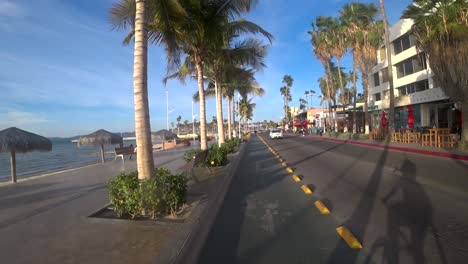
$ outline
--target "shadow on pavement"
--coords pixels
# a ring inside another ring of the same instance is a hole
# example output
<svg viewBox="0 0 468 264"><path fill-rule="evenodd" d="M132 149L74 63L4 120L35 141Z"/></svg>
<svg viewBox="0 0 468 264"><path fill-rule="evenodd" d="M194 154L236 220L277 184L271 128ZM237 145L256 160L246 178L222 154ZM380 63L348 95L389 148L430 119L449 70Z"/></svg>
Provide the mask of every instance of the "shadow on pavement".
<svg viewBox="0 0 468 264"><path fill-rule="evenodd" d="M364 247L365 245L363 239L365 236L366 229L370 219L378 188L382 179L384 165L388 155L388 149L385 149L381 155L366 187L364 190L360 200L349 219L342 225L346 226L356 236L359 241L363 241ZM351 264L357 262L360 251L356 250L352 250L350 254L350 248L341 240L336 246L327 263L341 263L342 255L348 254L347 263Z"/></svg>
<svg viewBox="0 0 468 264"><path fill-rule="evenodd" d="M388 208L387 225L387 232L384 238L377 239L372 246L370 254L366 257L366 263L370 263L370 261L378 249L383 249L383 254L382 258L384 263L400 263L400 252L403 248L410 257L401 263L427 263L428 259L424 255L424 243L429 232L437 233L432 223L432 219L433 209L430 201L422 186L416 182L416 168L415 164L407 159L405 159L402 164L400 169L401 177L397 183L383 199ZM441 259L441 263L447 263L444 251L436 235L435 239Z"/></svg>

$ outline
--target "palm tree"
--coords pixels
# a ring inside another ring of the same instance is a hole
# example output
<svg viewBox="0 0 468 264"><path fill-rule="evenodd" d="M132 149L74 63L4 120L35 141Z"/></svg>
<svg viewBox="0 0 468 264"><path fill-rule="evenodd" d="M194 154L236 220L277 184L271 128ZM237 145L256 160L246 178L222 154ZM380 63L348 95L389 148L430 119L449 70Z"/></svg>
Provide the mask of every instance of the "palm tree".
<svg viewBox="0 0 468 264"><path fill-rule="evenodd" d="M326 91L325 94L322 90L322 93L328 101L329 113L329 123L331 123L331 115L330 117L331 109L331 98L332 100L331 91L331 86L330 82L331 74L330 65L331 61L330 40L329 32L328 32L321 27L323 24L321 21L322 17L316 17L316 24L312 24L312 30L307 32L311 37L311 43L314 49L314 53L317 58L322 64L325 70L326 74L323 80L326 87Z"/></svg>
<svg viewBox="0 0 468 264"><path fill-rule="evenodd" d="M462 135L466 146L468 143L468 113L468 67L465 66L468 59L468 52L466 48L468 45L468 18L467 14L468 4L465 0L455 0L451 1L445 0L420 0L407 7L403 14L403 18L410 18L414 20L412 31L417 41L417 45L427 56L430 67L434 74L433 76L434 80L451 100L458 105L461 104L463 122Z"/></svg>
<svg viewBox="0 0 468 264"><path fill-rule="evenodd" d="M367 99L368 95L368 79L367 77L370 73L372 68L375 64L376 58L376 51L381 45L382 27L382 23L376 23L375 20L378 10L374 4L353 3L345 5L340 11L340 19L345 29L350 40L349 47L352 47L353 59L353 73L355 76L356 70L355 71L356 66L361 71L363 91L365 100L364 103L364 120L365 132L369 134L369 120ZM356 83L356 77L353 75L353 82Z"/></svg>
<svg viewBox="0 0 468 264"><path fill-rule="evenodd" d="M388 126L391 132L394 128L395 106L394 95L393 74L392 67L390 66L388 68L387 66L389 85L389 102L390 114ZM383 0L380 0L380 9L382 14L384 31L384 40L386 49L387 57L386 55L388 64L387 65L393 65L392 62L391 52L390 45L390 36L388 23L385 9L384 2Z"/></svg>
<svg viewBox="0 0 468 264"><path fill-rule="evenodd" d="M184 132L187 134L189 130L189 121L188 120L184 120Z"/></svg>
<svg viewBox="0 0 468 264"><path fill-rule="evenodd" d="M256 106L256 104L254 103L252 103L252 99L247 97L244 97L240 100L239 105L239 111L240 115L244 120L244 132L248 131L247 130L247 120L251 120L251 119L253 115L253 110Z"/></svg>
<svg viewBox="0 0 468 264"><path fill-rule="evenodd" d="M299 105L300 103L299 109L302 110L306 109L307 105L307 101L305 99L301 98L299 98Z"/></svg>
<svg viewBox="0 0 468 264"><path fill-rule="evenodd" d="M284 86L280 88L280 92L283 97L284 106L284 110L286 123L289 123L290 121L290 117L289 119L290 113L288 103L292 101L292 97L290 91L293 85L293 78L289 75L284 75L282 83L285 84Z"/></svg>
<svg viewBox="0 0 468 264"><path fill-rule="evenodd" d="M179 115L176 120L177 121L178 135L180 133L179 131L180 123L181 119L182 121L182 117Z"/></svg>
<svg viewBox="0 0 468 264"><path fill-rule="evenodd" d="M306 104L308 107L309 103L309 99L308 101L309 97L308 99L309 95L310 92L309 91L305 91L304 93L306 98L305 101L306 99Z"/></svg>
<svg viewBox="0 0 468 264"><path fill-rule="evenodd" d="M166 49L169 58L176 58L177 45L175 39L175 29L173 25L186 15L178 0L156 0L152 1L138 0L122 0L118 3L114 4L110 10L110 22L114 29L127 30L129 32L123 43L128 44L134 39L134 90L135 112L135 129L137 149L137 167L139 179L146 179L151 177L154 172L154 163L152 149L150 121L147 86L147 46L148 40L158 45L163 45Z"/></svg>
<svg viewBox="0 0 468 264"><path fill-rule="evenodd" d="M309 90L310 103L310 107L312 107L312 99L315 94L315 91L313 90Z"/></svg>

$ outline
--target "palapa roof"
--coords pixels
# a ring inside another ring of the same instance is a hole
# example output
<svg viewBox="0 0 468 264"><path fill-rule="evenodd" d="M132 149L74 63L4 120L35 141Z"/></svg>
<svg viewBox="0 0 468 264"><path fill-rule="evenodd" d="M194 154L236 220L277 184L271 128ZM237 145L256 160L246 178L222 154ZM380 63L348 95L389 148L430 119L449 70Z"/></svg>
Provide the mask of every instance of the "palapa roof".
<svg viewBox="0 0 468 264"><path fill-rule="evenodd" d="M80 138L78 142L78 145L104 145L115 144L119 144L123 142L123 138L120 135L101 129L97 131L88 135L82 136Z"/></svg>
<svg viewBox="0 0 468 264"><path fill-rule="evenodd" d="M156 132L152 133L152 135L155 139L160 140L171 140L175 138L177 138L177 136L176 134L169 131L165 129L163 129Z"/></svg>
<svg viewBox="0 0 468 264"><path fill-rule="evenodd" d="M15 127L11 127L4 130L0 131L0 152L9 152L13 151L22 153L26 152L35 151L50 151L52 148L52 144L50 140L42 136L19 129Z"/></svg>

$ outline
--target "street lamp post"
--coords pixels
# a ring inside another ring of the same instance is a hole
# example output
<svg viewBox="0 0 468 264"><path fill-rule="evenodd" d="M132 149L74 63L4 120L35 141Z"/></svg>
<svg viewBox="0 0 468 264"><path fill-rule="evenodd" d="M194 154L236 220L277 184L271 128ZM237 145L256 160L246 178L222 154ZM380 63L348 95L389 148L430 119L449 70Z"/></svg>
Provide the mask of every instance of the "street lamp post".
<svg viewBox="0 0 468 264"><path fill-rule="evenodd" d="M236 112L238 112L239 126L239 138L241 138L241 122L240 107L239 108L240 104L240 95L238 92L238 96L237 107L238 111Z"/></svg>
<svg viewBox="0 0 468 264"><path fill-rule="evenodd" d="M168 93L168 89L165 90L166 94L166 129L169 130L169 104Z"/></svg>

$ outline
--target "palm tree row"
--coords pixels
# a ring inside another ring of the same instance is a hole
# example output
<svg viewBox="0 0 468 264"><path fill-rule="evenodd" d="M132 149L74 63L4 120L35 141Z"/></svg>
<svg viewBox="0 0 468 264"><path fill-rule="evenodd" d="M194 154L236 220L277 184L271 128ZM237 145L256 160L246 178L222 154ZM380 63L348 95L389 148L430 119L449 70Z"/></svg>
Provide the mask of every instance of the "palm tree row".
<svg viewBox="0 0 468 264"><path fill-rule="evenodd" d="M261 27L252 22L237 18L250 10L258 1L249 0L122 0L110 9L110 21L114 28L125 30L129 32L123 43L128 44L134 40L134 84L135 106L135 127L138 149L138 170L140 178L150 178L154 171L154 164L151 145L148 98L147 93L147 45L148 41L164 48L167 56L167 68L169 72L177 71L181 80L194 73L197 80L200 105L200 112L201 150L207 149L206 132L206 119L204 78L206 69L210 69L217 96L217 117L220 132L223 130L222 121L222 81L223 75L231 65L259 69L264 66L262 58L265 54L265 46L258 40L238 40L244 33L259 34L265 37L271 42L273 37ZM220 133L220 142L224 142L224 133ZM180 63L183 55L184 62Z"/></svg>
<svg viewBox="0 0 468 264"><path fill-rule="evenodd" d="M327 99L330 113L333 100L336 107L336 101L341 93L343 98L352 98L354 106L353 121L354 119L353 129L355 133L356 129L356 119L355 108L356 96L357 68L361 72L364 97L367 98L368 88L368 75L375 64L377 51L382 46L382 34L383 30L382 21L376 20L378 9L374 4L354 3L344 5L340 12L340 18L318 16L312 26L312 30L308 32L311 36L311 43L314 49L314 54L322 64L325 70L325 75L322 80L322 87L326 88L322 93L322 101ZM343 74L341 64L341 60L343 56L349 50L353 56L353 69L350 73L352 78L346 78ZM367 99L364 106L366 134L369 130L369 119L367 111ZM334 57L337 65L338 83L334 82L332 63ZM347 80L351 80L353 85L348 92L346 89ZM350 92L351 96L347 97Z"/></svg>

